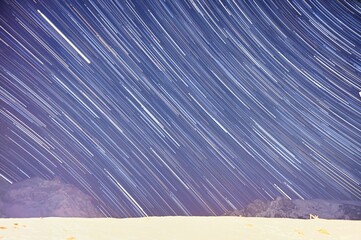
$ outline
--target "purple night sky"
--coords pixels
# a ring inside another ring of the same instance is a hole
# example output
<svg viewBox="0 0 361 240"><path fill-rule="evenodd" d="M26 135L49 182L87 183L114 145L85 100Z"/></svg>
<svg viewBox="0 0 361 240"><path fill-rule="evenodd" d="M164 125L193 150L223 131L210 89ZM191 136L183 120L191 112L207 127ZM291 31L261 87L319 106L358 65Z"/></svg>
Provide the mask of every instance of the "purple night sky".
<svg viewBox="0 0 361 240"><path fill-rule="evenodd" d="M217 215L243 207L255 199L271 200L279 196L292 199L330 199L361 200L361 1L225 1L156 0L152 1L69 1L25 1L1 1L0 7L0 177L4 181L14 183L33 177L52 179L57 176L66 182L74 184L94 198L105 216L120 217L166 215Z"/></svg>

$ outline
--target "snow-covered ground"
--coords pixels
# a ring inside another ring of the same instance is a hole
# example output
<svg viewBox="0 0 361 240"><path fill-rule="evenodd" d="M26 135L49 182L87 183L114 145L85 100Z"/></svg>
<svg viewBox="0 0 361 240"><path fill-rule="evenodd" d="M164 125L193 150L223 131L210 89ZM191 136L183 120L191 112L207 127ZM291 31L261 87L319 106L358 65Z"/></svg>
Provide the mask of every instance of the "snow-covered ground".
<svg viewBox="0 0 361 240"><path fill-rule="evenodd" d="M361 221L312 219L313 220L276 218L257 218L235 217L223 216L225 217L160 217L138 218L119 219L101 218L42 218L0 219L0 239L3 240L11 239L16 240L24 239L29 240L55 239L78 240L104 239L141 240L160 240L164 239L171 240L200 240L204 239L208 240L255 239L263 240L268 239L272 240L293 239L331 239L354 240L360 239L361 233Z"/></svg>

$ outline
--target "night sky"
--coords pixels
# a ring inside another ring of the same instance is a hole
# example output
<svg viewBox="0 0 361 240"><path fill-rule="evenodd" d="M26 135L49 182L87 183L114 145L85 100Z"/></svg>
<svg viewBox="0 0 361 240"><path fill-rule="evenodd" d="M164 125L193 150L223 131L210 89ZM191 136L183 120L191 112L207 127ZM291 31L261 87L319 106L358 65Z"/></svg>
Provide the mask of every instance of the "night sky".
<svg viewBox="0 0 361 240"><path fill-rule="evenodd" d="M120 217L166 215L218 215L228 211L244 207L255 199L271 200L279 196L292 199L330 199L361 200L361 3L357 1L180 1L95 1L12 1L0 2L0 177L12 184L35 176L50 179L58 176L65 182L74 184L96 199L102 212L107 216Z"/></svg>

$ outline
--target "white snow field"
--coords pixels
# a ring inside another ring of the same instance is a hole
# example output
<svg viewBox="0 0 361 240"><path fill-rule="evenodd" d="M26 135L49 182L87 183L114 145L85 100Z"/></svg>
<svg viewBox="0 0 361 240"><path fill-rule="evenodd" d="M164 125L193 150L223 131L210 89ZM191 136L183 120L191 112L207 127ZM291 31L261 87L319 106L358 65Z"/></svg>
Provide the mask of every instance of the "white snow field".
<svg viewBox="0 0 361 240"><path fill-rule="evenodd" d="M315 239L319 240L326 239L355 240L361 239L361 221L313 219L309 220L278 218L252 218L223 216L225 217L157 217L135 218L120 219L104 218L18 218L0 219L0 239L3 240L43 240L55 239L74 240L110 239L133 240L161 240L165 239L170 240L237 240L250 240L254 239L267 240Z"/></svg>

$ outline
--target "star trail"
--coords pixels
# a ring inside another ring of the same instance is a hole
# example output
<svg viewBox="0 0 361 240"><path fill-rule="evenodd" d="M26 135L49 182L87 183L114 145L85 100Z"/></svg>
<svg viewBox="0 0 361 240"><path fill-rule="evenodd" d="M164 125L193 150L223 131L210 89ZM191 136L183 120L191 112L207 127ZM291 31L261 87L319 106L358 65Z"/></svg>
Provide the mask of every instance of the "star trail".
<svg viewBox="0 0 361 240"><path fill-rule="evenodd" d="M361 5L359 1L222 1L167 1L106 1L100 0L78 1L8 1L0 2L0 177L11 184L34 176L49 179L59 176L65 181L74 184L96 199L104 216L117 217L167 215L218 215L230 210L240 209L255 199L271 200L279 196L291 199L330 199L361 200Z"/></svg>

